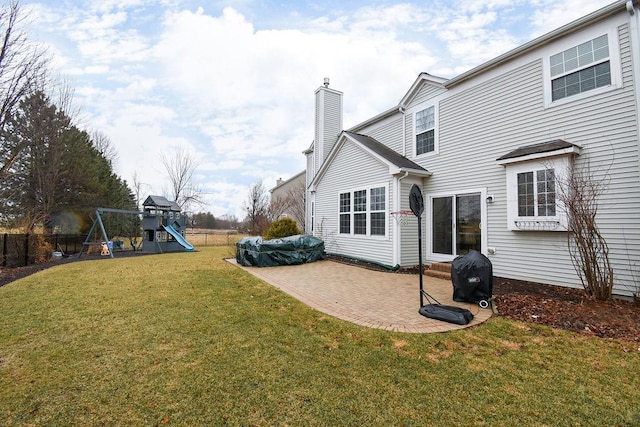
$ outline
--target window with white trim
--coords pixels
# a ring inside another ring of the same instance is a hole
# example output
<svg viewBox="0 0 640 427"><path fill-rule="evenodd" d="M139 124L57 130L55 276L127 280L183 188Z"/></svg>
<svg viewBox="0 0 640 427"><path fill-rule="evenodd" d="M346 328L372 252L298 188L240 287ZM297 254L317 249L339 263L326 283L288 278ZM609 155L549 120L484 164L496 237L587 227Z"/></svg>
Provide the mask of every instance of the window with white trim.
<svg viewBox="0 0 640 427"><path fill-rule="evenodd" d="M415 113L415 135L416 141L415 150L416 156L436 151L436 134L435 106L431 106Z"/></svg>
<svg viewBox="0 0 640 427"><path fill-rule="evenodd" d="M364 189L360 189L339 194L339 234L346 234L376 236L385 236L387 231L386 222L387 213L386 210L386 198L387 188L384 186Z"/></svg>
<svg viewBox="0 0 640 427"><path fill-rule="evenodd" d="M570 167L569 156L560 156L555 158L541 159L516 163L506 164L507 198L507 213L508 229L516 231L566 231L566 215L558 197L559 187L567 175Z"/></svg>
<svg viewBox="0 0 640 427"><path fill-rule="evenodd" d="M340 204L339 209L340 213L339 218L339 232L342 234L351 234L351 193L340 193Z"/></svg>
<svg viewBox="0 0 640 427"><path fill-rule="evenodd" d="M608 33L550 56L549 63L551 82L551 100L555 101L589 91L598 88L612 85L610 54Z"/></svg>
<svg viewBox="0 0 640 427"><path fill-rule="evenodd" d="M556 209L555 169L543 169L541 170L522 172L517 174L518 194L518 217L555 217Z"/></svg>

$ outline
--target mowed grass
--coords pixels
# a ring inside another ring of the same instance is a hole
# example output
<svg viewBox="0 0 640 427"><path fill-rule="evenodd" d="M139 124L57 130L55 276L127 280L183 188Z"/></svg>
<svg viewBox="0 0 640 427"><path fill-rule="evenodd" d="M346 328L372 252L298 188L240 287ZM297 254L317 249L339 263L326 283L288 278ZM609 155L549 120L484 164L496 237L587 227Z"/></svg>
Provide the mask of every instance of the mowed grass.
<svg viewBox="0 0 640 427"><path fill-rule="evenodd" d="M582 337L546 328L495 318L475 328L444 334L403 334L361 327L321 314L221 259L234 254L231 248L203 248L198 252L79 262L58 266L0 288L0 425L421 425L440 426L463 425L483 426L508 425L640 425L640 344Z"/></svg>

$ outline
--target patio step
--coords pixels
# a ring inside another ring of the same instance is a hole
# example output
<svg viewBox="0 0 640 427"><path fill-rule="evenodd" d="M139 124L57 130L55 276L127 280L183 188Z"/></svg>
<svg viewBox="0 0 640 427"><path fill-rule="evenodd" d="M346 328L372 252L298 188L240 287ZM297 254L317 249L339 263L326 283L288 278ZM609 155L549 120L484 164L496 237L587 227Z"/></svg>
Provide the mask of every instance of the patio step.
<svg viewBox="0 0 640 427"><path fill-rule="evenodd" d="M447 280L451 280L451 264L443 262L433 262L429 267L429 268L424 271L424 275L432 277L435 277Z"/></svg>

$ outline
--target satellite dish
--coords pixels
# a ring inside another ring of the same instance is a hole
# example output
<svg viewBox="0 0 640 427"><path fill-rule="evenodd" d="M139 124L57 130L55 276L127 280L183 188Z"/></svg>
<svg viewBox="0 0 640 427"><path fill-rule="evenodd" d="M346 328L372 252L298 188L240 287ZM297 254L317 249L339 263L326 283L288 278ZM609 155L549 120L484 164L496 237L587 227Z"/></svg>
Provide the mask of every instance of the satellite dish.
<svg viewBox="0 0 640 427"><path fill-rule="evenodd" d="M424 203L422 194L420 188L415 184L413 184L410 190L409 199L410 208L415 216L420 217L424 211Z"/></svg>

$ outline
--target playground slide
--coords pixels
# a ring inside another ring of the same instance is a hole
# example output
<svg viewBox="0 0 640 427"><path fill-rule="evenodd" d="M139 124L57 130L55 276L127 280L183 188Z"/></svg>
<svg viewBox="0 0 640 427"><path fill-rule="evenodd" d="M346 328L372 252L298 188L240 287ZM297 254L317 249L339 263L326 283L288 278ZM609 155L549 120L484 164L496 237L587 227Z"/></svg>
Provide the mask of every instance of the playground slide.
<svg viewBox="0 0 640 427"><path fill-rule="evenodd" d="M181 244L188 251L192 251L194 250L194 246L189 243L185 238L170 225L165 225L167 226L163 226L165 230L175 238L177 242Z"/></svg>

